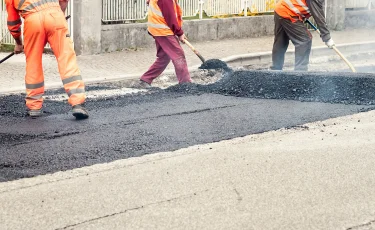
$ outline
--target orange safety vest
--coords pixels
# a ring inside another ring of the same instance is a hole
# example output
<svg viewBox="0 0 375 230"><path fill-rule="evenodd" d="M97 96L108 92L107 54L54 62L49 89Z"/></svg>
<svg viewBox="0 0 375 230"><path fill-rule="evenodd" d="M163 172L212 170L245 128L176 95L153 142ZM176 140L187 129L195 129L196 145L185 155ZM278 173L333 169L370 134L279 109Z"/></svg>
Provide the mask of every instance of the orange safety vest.
<svg viewBox="0 0 375 230"><path fill-rule="evenodd" d="M148 13L148 30L151 35L156 36L165 36L174 35L173 31L169 28L158 5L158 0L150 0L149 4ZM176 17L179 25L181 28L182 24L182 11L179 5L178 4L178 0L172 0L174 3L174 9L176 13Z"/></svg>
<svg viewBox="0 0 375 230"><path fill-rule="evenodd" d="M22 17L26 17L28 14L36 12L52 7L60 7L59 2L59 0L13 0L14 7L17 9Z"/></svg>
<svg viewBox="0 0 375 230"><path fill-rule="evenodd" d="M310 15L310 11L307 5L306 0L282 0L277 3L277 4L275 8L275 12L280 16L283 18L289 19L294 22L298 20L295 19L303 20L304 18L308 18L312 15Z"/></svg>

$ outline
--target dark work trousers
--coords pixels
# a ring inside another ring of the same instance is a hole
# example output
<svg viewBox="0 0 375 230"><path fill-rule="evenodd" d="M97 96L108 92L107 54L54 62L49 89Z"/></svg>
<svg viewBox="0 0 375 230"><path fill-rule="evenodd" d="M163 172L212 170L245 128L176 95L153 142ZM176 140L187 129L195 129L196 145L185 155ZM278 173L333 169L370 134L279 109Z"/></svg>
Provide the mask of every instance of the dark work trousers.
<svg viewBox="0 0 375 230"><path fill-rule="evenodd" d="M178 40L175 36L154 36L157 52L157 58L153 65L149 69L147 72L142 75L141 80L151 84L153 80L159 76L166 68L170 62L172 60L179 83L191 82L191 78L189 73L184 51L181 46Z"/></svg>
<svg viewBox="0 0 375 230"><path fill-rule="evenodd" d="M290 40L291 40L295 47L295 71L308 71L308 66L312 43L312 35L303 22L299 20L294 22L288 19L284 19L275 13L274 20L275 18L275 36L272 54L272 59L273 63L271 69L276 70L282 70L284 64L285 56Z"/></svg>

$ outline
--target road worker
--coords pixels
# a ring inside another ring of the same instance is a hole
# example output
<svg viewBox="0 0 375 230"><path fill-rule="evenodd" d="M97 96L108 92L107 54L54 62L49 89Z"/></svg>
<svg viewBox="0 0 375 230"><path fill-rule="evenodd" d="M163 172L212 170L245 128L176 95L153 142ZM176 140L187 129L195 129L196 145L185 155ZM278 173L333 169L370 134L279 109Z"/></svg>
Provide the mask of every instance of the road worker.
<svg viewBox="0 0 375 230"><path fill-rule="evenodd" d="M88 113L83 106L86 98L85 93L85 87L76 60L76 56L73 47L72 41L69 34L68 27L64 14L69 0L6 0L6 7L8 15L7 24L10 31L16 42L14 50L15 54L25 52L26 58L26 74L25 78L26 88L26 105L28 109L28 115L34 118L42 115L42 111L44 88L44 77L42 63L42 56L44 48L48 41L57 59L59 71L65 90L69 97L68 101L72 108L72 112L76 119L84 119L88 118ZM20 15L24 20L24 41L22 41L21 34L21 23Z"/></svg>
<svg viewBox="0 0 375 230"><path fill-rule="evenodd" d="M290 40L295 45L295 71L307 71L308 69L309 60L312 44L312 36L310 32L304 24L304 19L308 19L312 15L320 30L322 39L330 49L331 48L336 45L332 39L326 23L323 6L324 6L324 0L280 0L275 7L275 14L274 18L275 22L275 36L272 54L272 59L273 63L271 69L276 70L282 70L284 64L285 56Z"/></svg>
<svg viewBox="0 0 375 230"><path fill-rule="evenodd" d="M155 40L157 53L157 59L149 69L141 77L138 87L143 88L147 88L151 86L152 81L160 75L166 68L170 62L172 60L179 83L191 82L191 78L188 69L184 52L179 42L179 41L183 43L185 38L184 32L182 29L182 10L178 4L178 0L147 0L147 4L149 5L148 14L148 31L150 35L152 35Z"/></svg>

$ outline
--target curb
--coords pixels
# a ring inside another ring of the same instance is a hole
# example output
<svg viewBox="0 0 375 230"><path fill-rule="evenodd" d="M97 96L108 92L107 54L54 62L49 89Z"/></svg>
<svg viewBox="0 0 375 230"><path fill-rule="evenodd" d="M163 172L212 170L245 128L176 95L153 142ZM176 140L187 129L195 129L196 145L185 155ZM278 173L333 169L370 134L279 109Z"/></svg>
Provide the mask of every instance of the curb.
<svg viewBox="0 0 375 230"><path fill-rule="evenodd" d="M267 52L251 53L247 54L237 55L230 56L222 59L221 60L229 64L236 66L236 65L257 64L263 64L272 62L272 50ZM363 53L375 52L375 41L370 41L369 42L351 43L343 44L335 46L344 54L347 55ZM311 53L311 58L318 58L324 56L330 56L337 55L333 50L329 49L325 46L320 46L318 47L313 47ZM286 53L286 60L292 60L294 57L295 50L288 50Z"/></svg>
<svg viewBox="0 0 375 230"><path fill-rule="evenodd" d="M262 52L234 55L219 59L232 66L236 66L254 64L266 64L271 63L272 59L272 51ZM342 53L346 55L365 53L375 52L375 41L367 41L369 42L352 43L342 44L337 46ZM134 74L117 75L110 78L100 78L84 79L85 84L93 84L126 80L129 81L134 80L138 80L143 73L132 73ZM333 56L337 54L333 50L329 49L325 46L320 46L318 47L313 47L311 53L311 58L320 58L323 56ZM1 95L24 93L26 88L22 87L14 87L0 92L0 96ZM62 82L56 82L54 83L46 84L45 89L55 89L63 87ZM286 52L286 60L293 60L295 51L291 49ZM199 65L195 65L188 68L191 73L198 71ZM162 74L173 74L175 71L172 69L166 71Z"/></svg>

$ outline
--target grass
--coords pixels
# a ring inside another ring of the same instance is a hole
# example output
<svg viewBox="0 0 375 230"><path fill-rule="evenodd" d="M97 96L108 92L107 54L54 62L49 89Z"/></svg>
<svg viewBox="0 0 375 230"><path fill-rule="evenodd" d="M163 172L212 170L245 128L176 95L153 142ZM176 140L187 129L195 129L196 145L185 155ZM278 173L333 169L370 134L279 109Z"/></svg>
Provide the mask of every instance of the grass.
<svg viewBox="0 0 375 230"><path fill-rule="evenodd" d="M10 44L0 44L0 52L13 52L14 48L14 45Z"/></svg>
<svg viewBox="0 0 375 230"><path fill-rule="evenodd" d="M9 53L14 51L14 46L16 45L10 44L0 44L0 52L5 52L5 53L9 52ZM44 48L44 53L51 54L53 54L53 50L52 52L51 48Z"/></svg>

